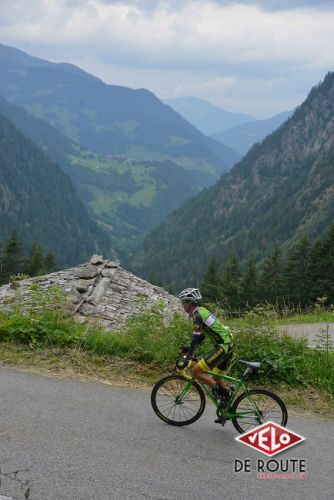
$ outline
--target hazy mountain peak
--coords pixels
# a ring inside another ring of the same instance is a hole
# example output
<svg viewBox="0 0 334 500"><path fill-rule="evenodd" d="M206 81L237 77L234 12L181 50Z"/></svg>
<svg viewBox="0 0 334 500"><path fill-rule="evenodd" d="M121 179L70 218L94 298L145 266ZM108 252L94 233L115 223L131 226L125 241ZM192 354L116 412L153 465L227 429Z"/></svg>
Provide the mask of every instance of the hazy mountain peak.
<svg viewBox="0 0 334 500"><path fill-rule="evenodd" d="M285 112L282 112L270 118L244 123L222 131L212 136L214 138L223 144L228 146L239 153L243 157L255 143L260 142L268 135L276 129L283 123L293 114L294 110Z"/></svg>
<svg viewBox="0 0 334 500"><path fill-rule="evenodd" d="M206 100L190 96L185 97L178 97L165 100L165 103L170 106L182 116L205 134L208 135L213 135L224 130L243 123L256 120L254 117L246 114L229 112L213 104Z"/></svg>

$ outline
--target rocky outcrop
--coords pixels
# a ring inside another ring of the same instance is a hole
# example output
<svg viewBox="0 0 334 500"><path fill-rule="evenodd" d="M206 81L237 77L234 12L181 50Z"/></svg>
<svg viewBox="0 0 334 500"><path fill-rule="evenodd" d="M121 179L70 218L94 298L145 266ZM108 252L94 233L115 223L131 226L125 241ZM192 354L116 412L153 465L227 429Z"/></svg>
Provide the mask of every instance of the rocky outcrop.
<svg viewBox="0 0 334 500"><path fill-rule="evenodd" d="M94 322L102 324L109 330L116 330L129 318L137 316L145 309L149 309L160 303L164 303L163 315L167 320L175 311L182 311L180 301L161 288L153 285L123 269L117 261L103 260L102 256L94 255L88 263L69 269L42 276L0 286L0 309L12 307L18 296L28 297L32 285L38 285L46 290L57 285L65 291L68 308L75 320L81 323Z"/></svg>

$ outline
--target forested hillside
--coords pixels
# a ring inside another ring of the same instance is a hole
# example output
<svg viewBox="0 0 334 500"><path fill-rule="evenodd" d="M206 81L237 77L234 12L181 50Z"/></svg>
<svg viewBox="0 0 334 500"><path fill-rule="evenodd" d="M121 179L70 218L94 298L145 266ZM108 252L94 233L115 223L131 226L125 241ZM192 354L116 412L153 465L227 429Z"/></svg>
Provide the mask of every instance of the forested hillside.
<svg viewBox="0 0 334 500"><path fill-rule="evenodd" d="M313 88L305 102L299 107L291 118L259 145L254 146L244 158L214 186L203 191L197 196L190 199L147 237L143 245L132 257L130 261L133 270L147 276L153 272L159 273L164 283L191 286L198 283L211 258L215 256L219 269L233 253L244 263L250 260L256 262L268 255L275 245L280 245L284 254L306 235L312 240L325 234L334 219L334 73L329 73L321 84Z"/></svg>
<svg viewBox="0 0 334 500"><path fill-rule="evenodd" d="M146 89L135 90L124 87L109 85L73 65L61 63L57 64L33 57L17 49L0 44L0 96L0 110L68 173L80 197L90 214L109 234L114 249L122 260L126 252L138 245L149 232L191 195L197 194L202 188L214 184L223 172L230 168L240 158L232 150L211 138L205 136L170 107L163 103Z"/></svg>
<svg viewBox="0 0 334 500"><path fill-rule="evenodd" d="M254 307L258 304L270 304L282 310L290 310L294 308L301 308L330 306L334 304L334 274L333 270L334 254L334 222L328 233L322 238L312 243L304 236L284 257L280 247L276 247L260 264L256 265L250 261L242 268L236 256L231 256L226 262L222 270L218 270L216 259L212 257L201 284L201 289L205 301L217 303L234 314Z"/></svg>
<svg viewBox="0 0 334 500"><path fill-rule="evenodd" d="M28 139L6 118L0 114L0 202L1 238L2 244L15 229L19 237L29 246L36 241L40 242L45 252L52 250L57 254L59 265L77 264L86 260L95 252L104 252L106 256L111 254L111 250L109 238L105 232L97 227L78 198L69 178L56 163L52 162L39 148Z"/></svg>
<svg viewBox="0 0 334 500"><path fill-rule="evenodd" d="M0 96L0 111L53 160L57 162L70 177L81 199L90 213L108 232L112 242L112 246L121 258L125 252L137 245L144 235L165 218L172 210L176 208L188 197L197 193L206 181L204 173L199 172L195 175L190 175L186 170L169 160L137 160L118 155L105 155L82 149L76 144L44 121L29 114L24 108L12 105Z"/></svg>
<svg viewBox="0 0 334 500"><path fill-rule="evenodd" d="M74 150L72 141L66 136L60 133L53 127L43 120L36 118L31 114L27 112L24 108L10 104L7 100L0 96L0 113L4 116L22 132L24 136L28 138L47 154L49 158L58 163L62 162L66 154L70 153Z"/></svg>
<svg viewBox="0 0 334 500"><path fill-rule="evenodd" d="M23 107L35 116L43 119L73 140L83 148L99 153L121 155L138 159L160 160L169 159L191 172L206 172L212 183L232 164L227 159L231 151L217 141L205 136L171 108L163 103L149 91L144 89L135 90L121 86L110 85L70 64L56 64L33 57L11 47L0 45L0 94L12 103Z"/></svg>

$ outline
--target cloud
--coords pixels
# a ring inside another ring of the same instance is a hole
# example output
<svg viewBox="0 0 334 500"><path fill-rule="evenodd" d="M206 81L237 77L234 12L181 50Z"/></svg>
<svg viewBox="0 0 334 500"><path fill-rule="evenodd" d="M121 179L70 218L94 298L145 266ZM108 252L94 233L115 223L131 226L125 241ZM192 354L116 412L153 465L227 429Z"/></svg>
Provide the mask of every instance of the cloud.
<svg viewBox="0 0 334 500"><path fill-rule="evenodd" d="M212 1L189 2L179 3L179 7L173 10L169 8L171 3L159 2L160 7L148 11L139 6L143 2L108 2L101 0L87 0L80 2L73 0L32 0L28 3L17 0L1 0L5 6L1 30L2 36L9 40L69 47L73 51L85 49L102 58L112 57L113 62L151 67L196 67L201 68L219 64L245 64L278 62L282 64L315 64L319 67L325 67L334 61L334 39L333 35L334 11L326 12L304 9L299 10L298 16L292 16L289 11L267 12L254 5L225 2L221 5ZM144 2L147 8L153 2Z"/></svg>
<svg viewBox="0 0 334 500"><path fill-rule="evenodd" d="M332 6L332 0L237 0L215 0L215 3L220 6L225 6L237 3L248 5L256 5L266 10L277 10L294 9L302 7L309 7L324 8ZM134 5L144 10L154 10L162 4L162 3L169 8L172 9L191 2L191 0L168 0L163 1L151 0L128 0L128 4ZM122 0L101 0L106 4L121 4L125 2ZM68 4L74 2L78 3L82 0L68 0Z"/></svg>
<svg viewBox="0 0 334 500"><path fill-rule="evenodd" d="M102 76L109 81L115 81L115 73L110 72L112 67L118 74L155 75L154 81L158 81L158 70L161 78L178 74L182 81L175 81L170 93L177 96L182 89L202 94L220 88L221 95L234 88L242 81L262 82L264 87L270 82L288 79L292 73L299 74L307 80L311 74L322 75L333 67L334 55L334 10L332 2L299 0L295 2L282 0L255 1L173 0L29 0L0 0L0 32L3 42L26 50L34 55L53 60L63 60L81 65L86 69L95 68L100 70L97 76ZM162 82L158 87L164 92ZM186 80L191 74L192 80Z"/></svg>

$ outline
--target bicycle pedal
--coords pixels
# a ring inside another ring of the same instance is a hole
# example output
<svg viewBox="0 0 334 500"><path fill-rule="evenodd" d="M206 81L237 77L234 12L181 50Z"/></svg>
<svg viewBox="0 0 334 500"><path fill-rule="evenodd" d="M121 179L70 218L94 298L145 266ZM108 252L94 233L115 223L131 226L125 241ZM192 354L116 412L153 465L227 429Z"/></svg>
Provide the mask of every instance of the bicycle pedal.
<svg viewBox="0 0 334 500"><path fill-rule="evenodd" d="M214 422L222 425L223 426L225 425L226 421L226 419L222 418L218 418L214 420Z"/></svg>

